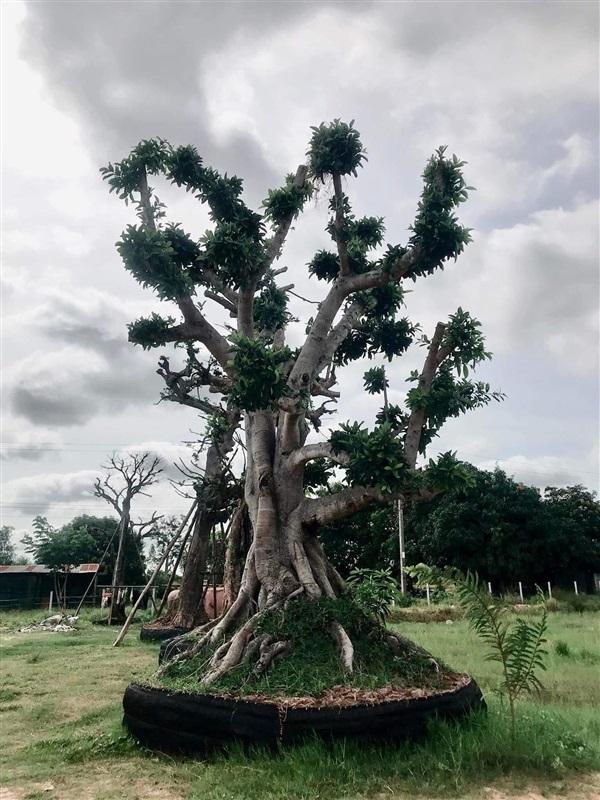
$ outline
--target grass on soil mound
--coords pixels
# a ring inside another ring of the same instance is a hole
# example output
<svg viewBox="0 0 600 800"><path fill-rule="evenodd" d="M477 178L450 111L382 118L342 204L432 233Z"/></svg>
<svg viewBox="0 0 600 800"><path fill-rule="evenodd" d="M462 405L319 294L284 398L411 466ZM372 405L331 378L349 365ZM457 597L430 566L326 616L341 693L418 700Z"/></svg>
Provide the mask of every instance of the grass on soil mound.
<svg viewBox="0 0 600 800"><path fill-rule="evenodd" d="M385 639L388 632L380 622L364 612L352 599L345 597L339 599L322 598L311 600L301 598L288 604L284 609L264 616L257 625L255 635L265 634L293 643L293 651L272 665L259 679L252 675L255 659L234 668L208 687L203 686L202 680L214 651L204 651L193 659L170 664L161 677L159 685L174 689L281 702L291 698L305 698L305 705L341 705L378 702L428 694L460 686L461 678L440 662L436 663L417 651L401 657L395 655ZM345 673L330 630L333 621L341 623L354 645L354 671L349 675Z"/></svg>

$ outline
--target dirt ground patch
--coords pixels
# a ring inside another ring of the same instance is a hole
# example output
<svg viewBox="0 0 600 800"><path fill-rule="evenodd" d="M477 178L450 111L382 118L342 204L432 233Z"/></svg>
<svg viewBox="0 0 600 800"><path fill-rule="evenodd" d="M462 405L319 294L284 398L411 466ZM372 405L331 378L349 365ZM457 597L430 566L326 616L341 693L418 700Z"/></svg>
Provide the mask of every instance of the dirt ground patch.
<svg viewBox="0 0 600 800"><path fill-rule="evenodd" d="M0 787L0 800L21 800L22 795L16 794L14 790L2 787Z"/></svg>
<svg viewBox="0 0 600 800"><path fill-rule="evenodd" d="M600 773L580 776L576 781L572 779L561 781L556 781L541 789L529 787L522 791L516 793L492 787L485 787L480 795L481 799L490 800L552 800L560 798L564 800L600 800Z"/></svg>

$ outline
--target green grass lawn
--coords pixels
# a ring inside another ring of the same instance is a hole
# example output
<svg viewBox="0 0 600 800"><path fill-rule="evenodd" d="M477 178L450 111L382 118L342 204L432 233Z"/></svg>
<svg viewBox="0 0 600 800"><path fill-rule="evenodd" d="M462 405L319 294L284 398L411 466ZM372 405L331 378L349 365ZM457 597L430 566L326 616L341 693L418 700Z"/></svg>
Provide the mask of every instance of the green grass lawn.
<svg viewBox="0 0 600 800"><path fill-rule="evenodd" d="M458 670L472 673L484 691L491 711L462 726L434 725L426 741L393 748L361 747L349 744L325 745L312 741L277 755L232 753L206 761L173 758L144 751L125 735L121 725L121 698L127 682L146 678L156 666L158 645L140 643L136 625L119 648L111 647L117 632L82 621L79 632L18 634L14 628L31 620L30 615L0 615L2 646L0 701L0 784L21 800L56 798L60 800L215 800L219 798L235 800L354 800L372 798L504 797L532 787L548 797L597 798L592 787L600 778L600 614L556 614L549 617L547 672L541 674L545 689L542 697L518 703L518 741L513 748L507 712L495 693L499 680L497 665L484 661L485 651L463 621L430 623L403 622L396 627Z"/></svg>

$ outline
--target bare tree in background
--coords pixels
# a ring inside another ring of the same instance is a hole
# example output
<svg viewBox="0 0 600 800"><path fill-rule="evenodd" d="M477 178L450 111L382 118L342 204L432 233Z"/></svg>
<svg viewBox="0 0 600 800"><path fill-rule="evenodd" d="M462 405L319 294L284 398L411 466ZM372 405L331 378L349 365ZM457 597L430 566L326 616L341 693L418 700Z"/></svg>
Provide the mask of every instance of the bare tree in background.
<svg viewBox="0 0 600 800"><path fill-rule="evenodd" d="M115 510L119 517L119 537L117 554L112 579L111 601L108 622L123 622L125 618L125 595L121 588L124 584L125 576L127 541L129 537L141 541L146 531L150 531L161 517L154 512L149 520L136 522L131 521L131 507L133 498L138 495L149 496L145 489L159 482L162 470L160 457L146 453L131 453L125 456L112 454L102 468L107 471L104 477L98 477L94 484L94 494L108 502Z"/></svg>

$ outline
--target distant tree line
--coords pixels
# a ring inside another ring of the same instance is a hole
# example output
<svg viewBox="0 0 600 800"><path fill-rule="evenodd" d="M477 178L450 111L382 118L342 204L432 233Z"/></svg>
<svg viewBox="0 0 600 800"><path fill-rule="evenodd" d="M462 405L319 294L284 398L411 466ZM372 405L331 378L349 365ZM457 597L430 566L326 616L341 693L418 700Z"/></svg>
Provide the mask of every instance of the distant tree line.
<svg viewBox="0 0 600 800"><path fill-rule="evenodd" d="M406 560L408 564L424 563L440 566L452 565L463 571L475 571L498 590L516 586L519 581L530 587L550 581L555 585L572 586L572 579L582 580L600 570L600 504L595 493L580 485L564 488L548 487L543 491L516 481L500 469L485 472L472 467L473 485L455 492L449 491L429 500L406 504L404 511ZM399 566L398 515L396 502L365 509L322 529L321 535L332 562L345 578L355 568L379 569L389 567L397 573ZM103 571L112 575L117 552L119 519L80 515L61 528L54 529L43 516L33 520L33 532L23 538L24 548L34 562L59 570L65 564L98 562L110 542ZM125 582L129 586L145 582L147 571L155 565L166 543L180 524L179 517L158 520L144 535L151 543L146 556L141 536L130 536L127 546ZM11 528L3 525L0 537L0 560L5 564L15 563L15 549L10 540ZM210 546L207 568L221 571L224 545L221 532ZM325 494L332 485L330 473L314 474L314 491ZM175 559L174 555L165 565L165 582ZM185 565L185 554L179 566Z"/></svg>
<svg viewBox="0 0 600 800"><path fill-rule="evenodd" d="M477 571L482 579L490 581L498 591L516 585L520 581L529 586L549 582L572 587L572 581L600 571L600 504L595 493L580 485L564 488L548 487L543 491L516 481L500 469L484 471L473 468L473 486L455 492L449 491L430 500L406 504L404 511L406 560L408 564L425 563L439 566L452 565L464 571ZM346 576L353 569L390 567L397 572L399 563L398 516L396 503L391 503L386 506L363 510L355 515L327 526L320 534L335 566Z"/></svg>

